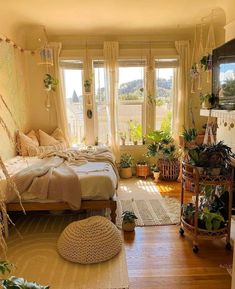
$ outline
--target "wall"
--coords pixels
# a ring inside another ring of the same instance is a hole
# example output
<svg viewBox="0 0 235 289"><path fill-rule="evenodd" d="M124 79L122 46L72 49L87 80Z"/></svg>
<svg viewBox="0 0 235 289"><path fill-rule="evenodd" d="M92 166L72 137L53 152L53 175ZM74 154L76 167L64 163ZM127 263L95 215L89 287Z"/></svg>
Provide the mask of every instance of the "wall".
<svg viewBox="0 0 235 289"><path fill-rule="evenodd" d="M29 53L25 52L22 52L18 49L13 47L13 45L2 40L0 43L0 156L4 159L12 158L15 154L15 133L16 129L25 130L29 129L29 100L27 96L27 84L26 59Z"/></svg>

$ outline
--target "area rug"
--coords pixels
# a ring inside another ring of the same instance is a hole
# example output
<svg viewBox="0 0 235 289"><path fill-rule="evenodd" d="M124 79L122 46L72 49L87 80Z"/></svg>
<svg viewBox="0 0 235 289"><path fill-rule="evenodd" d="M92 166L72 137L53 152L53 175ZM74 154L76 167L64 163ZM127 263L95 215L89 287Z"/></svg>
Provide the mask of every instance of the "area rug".
<svg viewBox="0 0 235 289"><path fill-rule="evenodd" d="M122 179L119 186L118 194L117 225L119 228L122 222L121 217L122 212L127 211L133 211L138 218L136 221L136 226L148 226L167 225L171 225L179 223L180 215L180 201L174 198L164 197L163 198L157 188L156 184L151 180L144 180L133 178L132 179L123 181Z"/></svg>
<svg viewBox="0 0 235 289"><path fill-rule="evenodd" d="M130 211L134 212L138 219L136 221L136 226L147 226L168 225L179 224L180 212L180 206L179 201L169 198L161 198L163 199L143 200L118 200L117 218L116 221L118 227L121 227L121 223L122 221L121 216L122 212L126 211Z"/></svg>
<svg viewBox="0 0 235 289"><path fill-rule="evenodd" d="M24 216L17 219L16 226L18 233L12 228L10 232L10 237L8 241L8 258L16 267L12 273L13 275L23 277L31 281L35 281L43 285L50 285L50 288L63 289L115 289L128 288L128 274L124 248L117 256L110 260L99 264L85 265L76 264L65 260L57 253L56 246L57 240L61 232L68 224L76 219L76 215L36 216ZM19 238L19 233L21 234L22 238Z"/></svg>

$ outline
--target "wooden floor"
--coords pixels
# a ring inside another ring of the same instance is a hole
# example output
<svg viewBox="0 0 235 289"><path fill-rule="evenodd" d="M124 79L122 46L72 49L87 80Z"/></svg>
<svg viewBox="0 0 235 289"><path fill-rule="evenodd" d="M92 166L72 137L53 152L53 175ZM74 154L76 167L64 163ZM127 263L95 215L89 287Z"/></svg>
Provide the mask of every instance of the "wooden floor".
<svg viewBox="0 0 235 289"><path fill-rule="evenodd" d="M228 271L220 266L232 264L232 252L226 251L224 245L224 240L219 240L214 242L202 241L199 244L199 254L192 253L192 244L191 240L188 236L180 237L178 233L179 227L173 225L169 226L141 227L136 228L135 233L125 233L124 236L129 275L130 289L231 289L231 278L227 272ZM171 196L179 197L180 186L176 183L175 189L171 182L172 189L167 190L165 186L165 194ZM158 186L163 195L164 193Z"/></svg>

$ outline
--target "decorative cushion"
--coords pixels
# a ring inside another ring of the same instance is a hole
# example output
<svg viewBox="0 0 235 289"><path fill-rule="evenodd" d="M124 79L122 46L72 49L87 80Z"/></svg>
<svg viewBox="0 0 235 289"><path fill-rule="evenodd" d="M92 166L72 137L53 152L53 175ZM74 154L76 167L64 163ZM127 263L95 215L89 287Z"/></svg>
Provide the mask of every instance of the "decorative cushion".
<svg viewBox="0 0 235 289"><path fill-rule="evenodd" d="M23 156L28 156L28 148L35 149L40 146L36 135L34 130L31 130L27 135L20 131L19 130L17 135L17 139L19 154Z"/></svg>
<svg viewBox="0 0 235 289"><path fill-rule="evenodd" d="M30 157L37 156L43 153L54 151L56 150L57 151L62 151L66 149L66 145L63 143L59 143L57 144L56 144L52 146L46 146L32 147L28 147L28 154Z"/></svg>
<svg viewBox="0 0 235 289"><path fill-rule="evenodd" d="M56 128L52 134L50 135L53 137L57 140L66 144L66 141L63 133L61 129L60 128Z"/></svg>
<svg viewBox="0 0 235 289"><path fill-rule="evenodd" d="M39 134L40 146L49 146L54 145L59 143L58 139L57 141L53 136L51 136L43 131L39 129Z"/></svg>
<svg viewBox="0 0 235 289"><path fill-rule="evenodd" d="M97 263L105 261L110 259L116 255L121 251L122 245L122 238L120 232L112 222L105 218L100 216L94 216L83 220L74 222L67 226L64 230L59 238L57 245L58 251L62 257L70 261L85 264Z"/></svg>

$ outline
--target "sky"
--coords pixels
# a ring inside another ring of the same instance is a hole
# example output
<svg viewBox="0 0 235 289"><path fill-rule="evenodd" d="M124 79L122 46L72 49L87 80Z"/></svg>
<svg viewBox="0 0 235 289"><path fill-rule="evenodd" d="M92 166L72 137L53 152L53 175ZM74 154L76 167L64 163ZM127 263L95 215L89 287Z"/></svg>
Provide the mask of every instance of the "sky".
<svg viewBox="0 0 235 289"><path fill-rule="evenodd" d="M222 83L227 79L235 79L235 63L227 63L225 64L220 64L220 82Z"/></svg>
<svg viewBox="0 0 235 289"><path fill-rule="evenodd" d="M74 90L75 90L78 96L83 94L82 93L82 84L83 86L82 77L82 70L66 69L64 71L64 78L65 90L66 98L71 98ZM136 79L143 79L144 77L144 69L142 68L130 67L122 68L123 67L119 68L119 85L123 83L129 82ZM95 86L96 92L99 87L101 88L104 87L104 69L102 68L96 68L94 73L95 79ZM172 69L169 68L161 69L161 70L159 74L159 77L167 79L170 79L172 76Z"/></svg>

